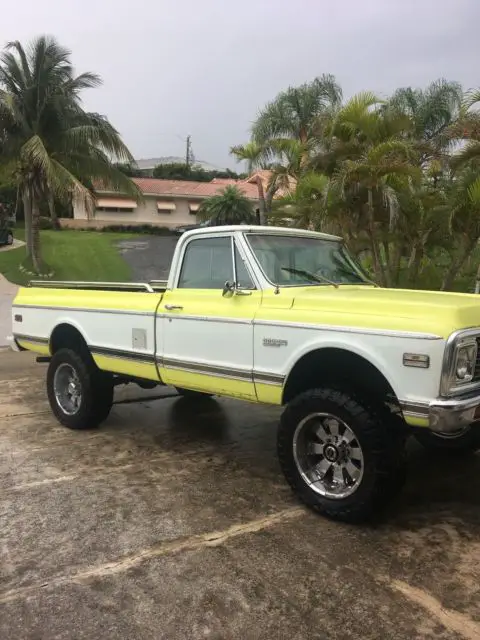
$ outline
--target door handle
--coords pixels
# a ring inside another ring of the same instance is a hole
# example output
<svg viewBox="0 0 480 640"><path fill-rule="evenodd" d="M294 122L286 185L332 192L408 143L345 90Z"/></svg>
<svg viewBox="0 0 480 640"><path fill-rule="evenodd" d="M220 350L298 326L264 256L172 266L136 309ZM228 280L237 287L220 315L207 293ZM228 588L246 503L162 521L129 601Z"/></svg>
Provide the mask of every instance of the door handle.
<svg viewBox="0 0 480 640"><path fill-rule="evenodd" d="M179 305L165 304L165 309L168 310L179 310L183 309L183 306Z"/></svg>

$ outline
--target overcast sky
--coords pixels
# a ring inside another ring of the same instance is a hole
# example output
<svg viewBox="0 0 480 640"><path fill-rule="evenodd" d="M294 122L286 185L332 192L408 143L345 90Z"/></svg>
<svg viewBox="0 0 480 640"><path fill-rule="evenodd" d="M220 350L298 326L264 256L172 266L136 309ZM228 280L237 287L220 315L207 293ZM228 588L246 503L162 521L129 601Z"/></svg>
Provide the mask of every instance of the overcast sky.
<svg viewBox="0 0 480 640"><path fill-rule="evenodd" d="M260 107L287 86L299 84L324 73L334 73L347 96L366 88L385 95L400 85L424 86L438 77L461 81L465 88L480 87L480 0L128 0L10 0L0 19L0 44L16 38L24 43L42 32L53 35L72 51L72 59L77 71L95 71L103 77L104 86L84 93L85 107L105 114L120 131L136 158L184 154L184 137L190 132L196 157L220 166L236 166L228 152L230 145L248 141L250 125Z"/></svg>

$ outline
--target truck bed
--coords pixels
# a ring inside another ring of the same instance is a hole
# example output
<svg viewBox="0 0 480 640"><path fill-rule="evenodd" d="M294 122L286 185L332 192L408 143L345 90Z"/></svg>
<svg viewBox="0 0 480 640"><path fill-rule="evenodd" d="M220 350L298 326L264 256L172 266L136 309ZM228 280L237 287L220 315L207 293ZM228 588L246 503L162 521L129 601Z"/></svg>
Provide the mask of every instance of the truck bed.
<svg viewBox="0 0 480 640"><path fill-rule="evenodd" d="M12 307L12 332L18 346L45 356L51 355L52 343L73 344L72 331L77 332L90 351L95 361L100 368L114 373L153 380L158 380L155 358L156 330L156 313L166 287L166 282L134 283L130 282L32 281L28 287L20 288Z"/></svg>

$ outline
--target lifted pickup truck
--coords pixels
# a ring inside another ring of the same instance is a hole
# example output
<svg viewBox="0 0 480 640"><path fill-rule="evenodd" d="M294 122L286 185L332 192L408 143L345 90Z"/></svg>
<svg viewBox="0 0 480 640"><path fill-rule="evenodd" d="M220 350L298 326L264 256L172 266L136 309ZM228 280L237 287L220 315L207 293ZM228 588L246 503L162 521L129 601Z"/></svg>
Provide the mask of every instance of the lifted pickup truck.
<svg viewBox="0 0 480 640"><path fill-rule="evenodd" d="M366 518L392 498L404 482L404 442L411 431L427 448L469 452L480 448L480 436L475 424L480 418L480 305L478 295L384 289L371 282L338 237L302 230L267 227L226 226L193 230L182 235L177 245L168 282L133 283L37 282L19 290L12 311L14 348L33 351L49 361L47 391L52 411L62 424L75 430L96 426L109 416L115 385L134 381L141 386L172 385L186 396L217 395L286 407L278 429L278 453L283 473L298 497L315 510L334 518L353 521Z"/></svg>

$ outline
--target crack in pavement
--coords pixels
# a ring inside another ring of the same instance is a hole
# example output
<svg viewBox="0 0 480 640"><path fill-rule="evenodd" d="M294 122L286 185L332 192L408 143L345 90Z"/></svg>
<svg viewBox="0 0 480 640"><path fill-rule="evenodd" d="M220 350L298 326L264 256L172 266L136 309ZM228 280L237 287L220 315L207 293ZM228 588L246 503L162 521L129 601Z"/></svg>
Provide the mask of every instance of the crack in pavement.
<svg viewBox="0 0 480 640"><path fill-rule="evenodd" d="M142 460L141 456L135 461L121 465L109 467L102 466L86 467L76 470L78 473L67 475L69 474L13 485L2 489L0 495L10 492L22 491L46 485L70 481L85 477L86 474L97 474L96 479L116 473L120 473L126 470L138 468L139 470L158 471L150 466L173 458L176 452L166 452L166 453L150 458ZM181 454L182 459L186 457L190 458L199 455L213 456L219 452L217 450L204 448L206 449L197 449L190 451L182 451ZM177 473L183 473L183 469Z"/></svg>
<svg viewBox="0 0 480 640"><path fill-rule="evenodd" d="M126 571L148 560L167 555L187 551L193 551L205 548L219 546L234 538L245 535L259 532L280 523L294 519L306 514L307 510L302 507L292 507L276 513L244 523L233 525L224 530L195 535L186 538L163 542L117 560L71 574L59 576L48 581L0 592L0 604L4 604L21 599L27 599L41 589L53 589L69 583L81 584L97 578L105 578Z"/></svg>
<svg viewBox="0 0 480 640"><path fill-rule="evenodd" d="M382 577L384 578L377 578L391 589L400 593L411 602L419 606L425 610L448 630L460 635L467 640L478 640L480 637L480 624L467 615L451 609L444 608L440 601L430 594L401 580Z"/></svg>

